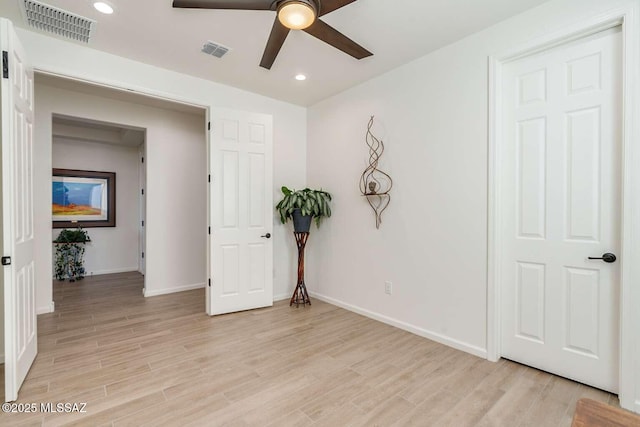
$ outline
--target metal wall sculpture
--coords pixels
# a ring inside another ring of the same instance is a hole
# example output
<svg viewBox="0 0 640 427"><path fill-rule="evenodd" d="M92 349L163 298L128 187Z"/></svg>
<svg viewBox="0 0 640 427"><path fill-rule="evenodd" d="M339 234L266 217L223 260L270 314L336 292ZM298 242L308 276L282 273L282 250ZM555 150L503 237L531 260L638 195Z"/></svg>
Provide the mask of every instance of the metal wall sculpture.
<svg viewBox="0 0 640 427"><path fill-rule="evenodd" d="M367 130L365 140L369 150L368 166L361 175L360 184L360 191L374 211L376 223L376 228L379 229L382 219L382 215L390 203L390 191L393 185L392 179L389 175L378 168L378 164L381 157L384 152L384 145L383 141L375 137L371 131L374 121L374 116L371 116L367 126Z"/></svg>

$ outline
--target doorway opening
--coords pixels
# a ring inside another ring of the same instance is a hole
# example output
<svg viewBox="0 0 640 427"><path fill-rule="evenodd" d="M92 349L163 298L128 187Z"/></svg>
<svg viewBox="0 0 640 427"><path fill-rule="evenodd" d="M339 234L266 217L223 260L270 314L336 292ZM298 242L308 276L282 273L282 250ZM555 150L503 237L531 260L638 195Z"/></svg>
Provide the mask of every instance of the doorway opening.
<svg viewBox="0 0 640 427"><path fill-rule="evenodd" d="M35 89L39 96L36 101L37 108L51 113L51 168L93 170L116 173L116 227L85 227L92 241L86 247L85 258L86 278L109 274L126 275L132 272L142 276L140 291L146 296L166 294L205 287L207 271L206 259L207 229L207 182L206 113L205 109L48 75L36 74ZM163 209L148 209L148 185L154 196L152 203Z"/></svg>
<svg viewBox="0 0 640 427"><path fill-rule="evenodd" d="M142 272L140 262L144 252L144 176L142 165L146 134L146 129L76 117L54 114L52 118L52 165L54 172L64 170L69 177L54 176L52 200L53 207L60 206L60 214L56 215L54 210L52 237L55 242L62 229L80 224L92 240L84 245L83 267L85 277L136 271ZM77 174L114 173L114 183L104 183L92 178L73 177L74 170ZM113 215L113 226L102 226L101 217ZM112 196L116 199L113 205L115 212L106 212L112 208L111 203L102 207L104 200ZM54 256L54 272L59 271L64 260ZM111 184L114 188L102 188ZM97 217L93 222L91 216Z"/></svg>

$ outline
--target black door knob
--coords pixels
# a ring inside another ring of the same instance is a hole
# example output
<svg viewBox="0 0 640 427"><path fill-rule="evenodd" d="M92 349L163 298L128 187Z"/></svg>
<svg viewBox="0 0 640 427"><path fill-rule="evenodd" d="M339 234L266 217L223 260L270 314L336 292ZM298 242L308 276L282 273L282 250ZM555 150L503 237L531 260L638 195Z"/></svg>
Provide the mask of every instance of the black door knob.
<svg viewBox="0 0 640 427"><path fill-rule="evenodd" d="M267 234L261 236L262 238L266 238L269 239L271 236L271 234L269 233L265 233Z"/></svg>
<svg viewBox="0 0 640 427"><path fill-rule="evenodd" d="M617 259L617 257L612 253L606 253L601 256L603 257L588 257L588 259L593 260L603 260L604 262L611 263L615 262Z"/></svg>

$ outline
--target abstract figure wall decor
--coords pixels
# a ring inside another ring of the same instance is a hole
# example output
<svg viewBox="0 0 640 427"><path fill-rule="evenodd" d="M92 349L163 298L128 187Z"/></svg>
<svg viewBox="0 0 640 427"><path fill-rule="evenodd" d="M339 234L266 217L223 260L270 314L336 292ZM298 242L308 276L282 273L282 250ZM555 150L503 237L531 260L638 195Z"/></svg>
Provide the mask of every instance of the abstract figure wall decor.
<svg viewBox="0 0 640 427"><path fill-rule="evenodd" d="M384 151L384 145L383 141L375 137L371 130L374 123L374 116L371 116L367 126L367 130L365 138L366 143L369 149L368 167L363 172L360 179L360 190L375 214L376 228L379 229L382 219L382 214L388 206L391 199L390 194L393 184L392 178L386 173L378 168L379 161Z"/></svg>

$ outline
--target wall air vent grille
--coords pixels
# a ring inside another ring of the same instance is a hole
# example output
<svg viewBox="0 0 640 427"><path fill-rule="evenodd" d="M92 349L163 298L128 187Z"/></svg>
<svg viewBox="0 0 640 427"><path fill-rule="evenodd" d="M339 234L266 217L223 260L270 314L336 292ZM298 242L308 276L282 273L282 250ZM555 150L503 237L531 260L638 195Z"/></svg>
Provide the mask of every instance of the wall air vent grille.
<svg viewBox="0 0 640 427"><path fill-rule="evenodd" d="M230 48L224 46L213 42L209 41L204 44L201 51L207 54L214 56L218 58L222 58L225 54L229 52Z"/></svg>
<svg viewBox="0 0 640 427"><path fill-rule="evenodd" d="M20 5L24 20L30 26L39 30L77 41L88 43L94 31L96 22L92 20L34 0L20 0Z"/></svg>

